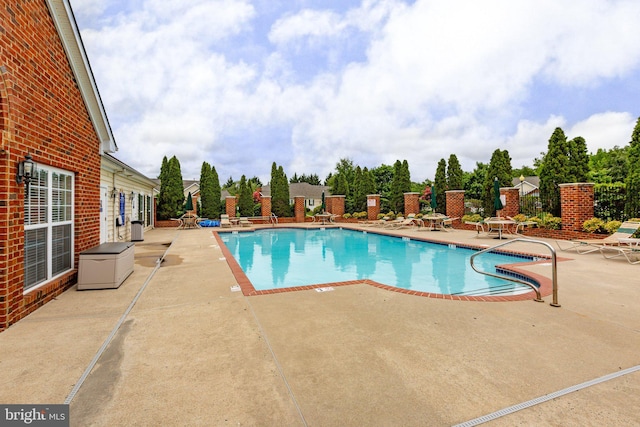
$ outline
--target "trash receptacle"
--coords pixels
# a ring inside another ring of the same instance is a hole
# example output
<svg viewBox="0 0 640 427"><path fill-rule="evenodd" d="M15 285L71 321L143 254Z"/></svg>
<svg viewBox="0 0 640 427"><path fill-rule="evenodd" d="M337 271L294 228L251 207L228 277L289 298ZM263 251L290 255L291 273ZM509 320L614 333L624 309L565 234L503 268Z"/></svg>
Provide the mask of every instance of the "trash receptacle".
<svg viewBox="0 0 640 427"><path fill-rule="evenodd" d="M144 240L143 235L143 223L142 221L134 220L136 221L131 221L131 241L142 241Z"/></svg>

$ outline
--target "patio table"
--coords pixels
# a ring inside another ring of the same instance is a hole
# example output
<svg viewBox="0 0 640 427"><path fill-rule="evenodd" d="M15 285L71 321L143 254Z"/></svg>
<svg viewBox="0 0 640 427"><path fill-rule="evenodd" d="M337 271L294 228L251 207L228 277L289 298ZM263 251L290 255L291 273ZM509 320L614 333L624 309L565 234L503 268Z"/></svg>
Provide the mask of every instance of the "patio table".
<svg viewBox="0 0 640 427"><path fill-rule="evenodd" d="M427 228L431 231L436 231L440 230L445 231L449 231L445 227L445 222L449 217L442 215L427 215L422 217L423 222L428 222Z"/></svg>
<svg viewBox="0 0 640 427"><path fill-rule="evenodd" d="M332 214L328 213L319 214L321 213L315 215L316 219L318 219L324 225L325 225L327 221L331 219Z"/></svg>
<svg viewBox="0 0 640 427"><path fill-rule="evenodd" d="M517 222L512 220L504 219L490 219L483 222L488 225L487 235L497 232L498 234L498 239L502 239L503 233L505 232L510 233L509 227L517 224Z"/></svg>

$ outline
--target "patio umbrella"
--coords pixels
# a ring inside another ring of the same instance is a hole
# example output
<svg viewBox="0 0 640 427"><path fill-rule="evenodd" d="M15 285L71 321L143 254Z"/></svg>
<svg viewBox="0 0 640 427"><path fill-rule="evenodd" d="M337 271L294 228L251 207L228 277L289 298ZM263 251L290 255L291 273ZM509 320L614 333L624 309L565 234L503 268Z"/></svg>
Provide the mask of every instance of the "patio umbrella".
<svg viewBox="0 0 640 427"><path fill-rule="evenodd" d="M431 204L430 202L431 208L434 210L434 212L437 207L436 192L435 185L432 185L431 188Z"/></svg>
<svg viewBox="0 0 640 427"><path fill-rule="evenodd" d="M185 210L189 211L193 210L193 204L191 192L189 192L187 198L186 203Z"/></svg>
<svg viewBox="0 0 640 427"><path fill-rule="evenodd" d="M321 210L323 214L325 211L325 193L323 190L321 198Z"/></svg>
<svg viewBox="0 0 640 427"><path fill-rule="evenodd" d="M502 210L504 207L500 198L500 184L497 177L495 177L494 182L494 206L496 210L497 211Z"/></svg>

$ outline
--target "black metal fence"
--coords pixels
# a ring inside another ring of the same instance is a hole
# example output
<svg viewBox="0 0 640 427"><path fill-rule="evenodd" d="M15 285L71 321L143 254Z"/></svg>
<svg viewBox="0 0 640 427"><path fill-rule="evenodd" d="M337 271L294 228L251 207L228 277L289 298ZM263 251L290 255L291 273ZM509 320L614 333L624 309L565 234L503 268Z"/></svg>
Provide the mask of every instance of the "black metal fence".
<svg viewBox="0 0 640 427"><path fill-rule="evenodd" d="M624 183L617 183L615 184L596 184L594 187L594 217L607 221L616 220L623 221L632 218L640 218L640 210L635 213L625 213L625 205L627 196ZM528 217L539 216L544 212L549 212L548 207L554 204L550 201L544 203L544 195L535 193L528 195L521 195L519 199L520 205L520 213L527 215ZM474 200L465 198L465 214L476 213L483 214L480 200ZM640 197L640 195L634 195L631 197Z"/></svg>
<svg viewBox="0 0 640 427"><path fill-rule="evenodd" d="M625 212L626 193L624 184L607 184L605 185L595 185L594 190L594 216L605 221L616 220L622 221L627 219Z"/></svg>

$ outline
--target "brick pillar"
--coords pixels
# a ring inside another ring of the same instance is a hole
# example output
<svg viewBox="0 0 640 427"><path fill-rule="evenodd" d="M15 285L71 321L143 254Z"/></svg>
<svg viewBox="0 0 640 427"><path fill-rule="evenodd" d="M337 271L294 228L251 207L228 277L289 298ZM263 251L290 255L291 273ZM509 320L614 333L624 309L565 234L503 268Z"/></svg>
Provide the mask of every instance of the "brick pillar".
<svg viewBox="0 0 640 427"><path fill-rule="evenodd" d="M262 196L260 197L261 207L261 216L265 217L269 217L271 214L271 196Z"/></svg>
<svg viewBox="0 0 640 427"><path fill-rule="evenodd" d="M235 196L227 196L225 200L225 207L226 207L225 211L227 215L231 218L237 217L236 216L236 206L237 200Z"/></svg>
<svg viewBox="0 0 640 427"><path fill-rule="evenodd" d="M407 193L404 193L404 214L406 218L410 214L416 214L420 212L419 199L420 193L416 192L411 192Z"/></svg>
<svg viewBox="0 0 640 427"><path fill-rule="evenodd" d="M562 230L583 231L583 222L594 217L594 183L568 183L559 185L561 204Z"/></svg>
<svg viewBox="0 0 640 427"><path fill-rule="evenodd" d="M331 212L332 207L333 203L333 196L327 195L325 197L325 212Z"/></svg>
<svg viewBox="0 0 640 427"><path fill-rule="evenodd" d="M327 204L327 212L331 213L335 215L340 215L340 216L344 215L345 211L345 195L334 195L326 198Z"/></svg>
<svg viewBox="0 0 640 427"><path fill-rule="evenodd" d="M465 190L450 190L445 192L446 200L446 215L452 218L457 218L460 220L465 213L464 198L465 194Z"/></svg>
<svg viewBox="0 0 640 427"><path fill-rule="evenodd" d="M305 197L303 196L295 196L294 199L294 212L295 222L299 223L305 221Z"/></svg>
<svg viewBox="0 0 640 427"><path fill-rule="evenodd" d="M505 196L505 205L501 212L501 216L506 217L512 217L520 213L519 189L514 187L505 187L500 189L500 194Z"/></svg>
<svg viewBox="0 0 640 427"><path fill-rule="evenodd" d="M376 220L381 211L380 204L380 197L382 196L375 194L377 195L367 195L367 220Z"/></svg>

